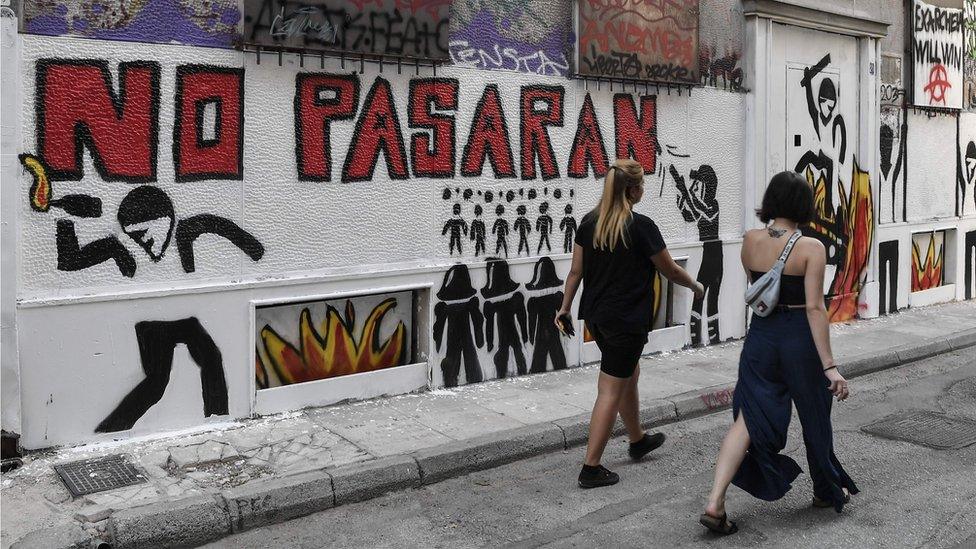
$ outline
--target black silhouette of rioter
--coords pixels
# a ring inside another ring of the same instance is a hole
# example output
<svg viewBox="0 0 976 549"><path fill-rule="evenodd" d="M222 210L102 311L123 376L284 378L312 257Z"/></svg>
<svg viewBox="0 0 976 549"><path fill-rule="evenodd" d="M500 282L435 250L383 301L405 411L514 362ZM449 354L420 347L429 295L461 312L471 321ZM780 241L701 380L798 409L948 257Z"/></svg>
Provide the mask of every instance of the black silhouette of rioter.
<svg viewBox="0 0 976 549"><path fill-rule="evenodd" d="M200 214L177 221L172 201L166 193L154 186L143 185L133 189L122 199L116 217L124 233L143 249L154 263L163 258L174 236L184 272L195 272L194 242L203 234L214 234L228 240L256 262L263 257L264 247L256 238L228 219L210 214ZM56 240L59 271L82 270L110 260L114 261L122 275L131 278L136 274L135 258L114 234L81 245L76 232L75 221L68 219L57 219ZM67 214L83 218L99 218L102 214L102 202L100 198L82 194L68 195L51 200L51 188L42 163L31 155L21 155L21 161L35 179L30 194L30 202L33 210L45 212L53 207L62 209Z"/></svg>
<svg viewBox="0 0 976 549"><path fill-rule="evenodd" d="M692 304L690 327L693 345L701 345L703 338L702 330L703 322L707 325L707 338L710 343L718 343L721 339L719 329L719 296L723 275L723 246L718 237L719 229L719 204L716 196L718 183L716 174L711 166L702 165L696 170L691 170L690 175L692 182L690 190L686 185L684 179L672 165L670 171L678 190L677 205L685 221L697 223L702 249L702 259L696 280L703 285L705 291L702 297L695 297Z"/></svg>
<svg viewBox="0 0 976 549"><path fill-rule="evenodd" d="M519 290L521 285L511 279L509 266L507 262L498 258L489 258L487 265L487 282L481 293L485 301L483 308L484 312L487 348L490 353L493 349L497 332L498 348L494 355L494 362L498 378L508 377L509 369L509 357L514 358L517 374L523 376L526 372L526 362L522 347L528 340L525 297Z"/></svg>
<svg viewBox="0 0 976 549"><path fill-rule="evenodd" d="M563 293L560 289L564 282L557 276L554 263L548 256L543 256L535 265L532 281L525 286L528 291L533 292L527 303L529 338L534 345L530 373L546 372L547 363L550 359L555 370L564 369L567 365L565 355L560 338L560 333L554 322L556 313L562 305Z"/></svg>
<svg viewBox="0 0 976 549"><path fill-rule="evenodd" d="M458 385L460 366L463 358L466 384L483 381L483 375L476 350L484 346L483 324L484 320L475 291L472 286L467 265L459 264L451 267L446 273L441 287L437 293L438 302L434 308L434 318L433 334L436 352L440 352L446 331L446 353L441 362L441 367L445 386L453 387Z"/></svg>

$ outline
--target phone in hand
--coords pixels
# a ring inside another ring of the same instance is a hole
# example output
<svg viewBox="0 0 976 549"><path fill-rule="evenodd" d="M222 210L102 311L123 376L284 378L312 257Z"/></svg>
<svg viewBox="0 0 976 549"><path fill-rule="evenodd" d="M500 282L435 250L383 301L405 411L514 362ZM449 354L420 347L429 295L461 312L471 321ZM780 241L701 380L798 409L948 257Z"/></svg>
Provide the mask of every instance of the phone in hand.
<svg viewBox="0 0 976 549"><path fill-rule="evenodd" d="M571 337L575 336L575 330L572 319L569 313L563 313L557 317L559 324L564 335Z"/></svg>

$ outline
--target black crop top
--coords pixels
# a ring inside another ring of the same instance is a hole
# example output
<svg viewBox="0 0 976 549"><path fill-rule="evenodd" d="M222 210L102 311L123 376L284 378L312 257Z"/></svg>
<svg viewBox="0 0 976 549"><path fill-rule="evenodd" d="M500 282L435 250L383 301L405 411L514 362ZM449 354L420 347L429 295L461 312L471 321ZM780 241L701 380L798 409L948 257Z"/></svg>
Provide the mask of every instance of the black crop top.
<svg viewBox="0 0 976 549"><path fill-rule="evenodd" d="M781 274L779 305L806 305L805 295L804 276L800 275L793 275ZM750 271L753 283L766 273L763 272Z"/></svg>

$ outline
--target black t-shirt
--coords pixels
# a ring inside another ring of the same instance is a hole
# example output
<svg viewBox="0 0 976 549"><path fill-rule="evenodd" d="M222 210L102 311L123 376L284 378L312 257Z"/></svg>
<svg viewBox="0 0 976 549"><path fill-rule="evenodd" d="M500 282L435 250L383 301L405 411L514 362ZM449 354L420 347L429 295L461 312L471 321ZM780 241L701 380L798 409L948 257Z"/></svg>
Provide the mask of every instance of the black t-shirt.
<svg viewBox="0 0 976 549"><path fill-rule="evenodd" d="M596 324L627 332L646 333L652 328L654 266L650 257L667 248L662 236L654 221L636 212L626 228L628 247L619 242L613 251L594 248L593 241L597 214L591 211L582 219L574 242L583 249L583 285L579 316Z"/></svg>

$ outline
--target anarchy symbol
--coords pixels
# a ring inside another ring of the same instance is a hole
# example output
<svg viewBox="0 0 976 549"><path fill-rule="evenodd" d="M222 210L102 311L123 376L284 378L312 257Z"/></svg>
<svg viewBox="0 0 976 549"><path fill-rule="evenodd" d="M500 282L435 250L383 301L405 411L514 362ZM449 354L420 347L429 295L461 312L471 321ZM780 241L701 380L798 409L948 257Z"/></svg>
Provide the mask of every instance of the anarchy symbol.
<svg viewBox="0 0 976 549"><path fill-rule="evenodd" d="M930 72L928 84L922 89L929 93L930 105L939 102L945 104L945 94L947 89L952 87L948 79L947 72L943 64L939 63L934 65Z"/></svg>

